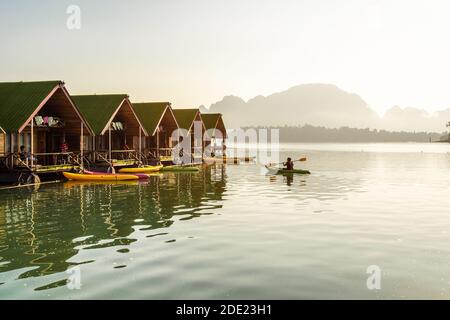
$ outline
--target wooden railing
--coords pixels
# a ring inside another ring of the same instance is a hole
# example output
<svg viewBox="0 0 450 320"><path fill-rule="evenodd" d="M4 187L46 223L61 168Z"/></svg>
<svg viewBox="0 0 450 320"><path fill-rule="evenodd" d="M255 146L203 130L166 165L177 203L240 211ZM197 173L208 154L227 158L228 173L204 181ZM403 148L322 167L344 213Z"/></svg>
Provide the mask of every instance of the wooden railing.
<svg viewBox="0 0 450 320"><path fill-rule="evenodd" d="M76 165L81 166L81 155L73 152L65 152L43 153L35 153L33 154L29 153L21 154L14 152L0 155L0 167L3 167L9 170L13 170L14 168L21 169L29 170L31 171L42 167L63 166L71 166Z"/></svg>
<svg viewBox="0 0 450 320"><path fill-rule="evenodd" d="M142 155L135 150L128 149L126 150L111 150L111 160L108 150L104 150L92 152L89 152L89 154L94 154L96 155L89 158L93 159L93 162L103 162L107 163L111 165L116 161L133 161L137 163L142 163Z"/></svg>
<svg viewBox="0 0 450 320"><path fill-rule="evenodd" d="M156 157L161 156L165 157L172 156L172 154L173 148L148 148L149 152Z"/></svg>
<svg viewBox="0 0 450 320"><path fill-rule="evenodd" d="M9 155L7 154L0 154L0 169L3 168L9 169L8 160Z"/></svg>
<svg viewBox="0 0 450 320"><path fill-rule="evenodd" d="M36 153L31 156L32 157L30 158L35 160L35 164L40 165L61 165L72 164L76 163L76 159L77 155L73 152L53 152L51 153Z"/></svg>

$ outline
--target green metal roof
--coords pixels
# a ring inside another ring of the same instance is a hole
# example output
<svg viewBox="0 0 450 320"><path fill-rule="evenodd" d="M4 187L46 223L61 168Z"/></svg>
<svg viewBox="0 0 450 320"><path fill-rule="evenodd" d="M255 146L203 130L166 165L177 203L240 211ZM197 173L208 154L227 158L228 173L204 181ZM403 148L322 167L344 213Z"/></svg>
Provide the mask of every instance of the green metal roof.
<svg viewBox="0 0 450 320"><path fill-rule="evenodd" d="M206 130L219 129L224 137L227 138L227 134L224 122L223 123L223 118L221 113L202 113L201 116L202 116L202 120L205 126Z"/></svg>
<svg viewBox="0 0 450 320"><path fill-rule="evenodd" d="M202 119L204 123L206 130L213 129L215 129L218 121L221 116L223 116L219 113L202 113Z"/></svg>
<svg viewBox="0 0 450 320"><path fill-rule="evenodd" d="M4 131L9 132L18 131L30 117L37 108L52 91L56 87L62 85L63 81L43 81L41 82L18 82L0 83L0 125Z"/></svg>
<svg viewBox="0 0 450 320"><path fill-rule="evenodd" d="M199 111L199 109L172 109L180 129L184 129L189 130L191 127L195 119L197 114Z"/></svg>
<svg viewBox="0 0 450 320"><path fill-rule="evenodd" d="M100 135L108 124L109 121L115 112L123 102L123 100L129 97L125 94L114 94L110 95L87 95L71 96L75 104L92 129L95 135Z"/></svg>
<svg viewBox="0 0 450 320"><path fill-rule="evenodd" d="M160 120L162 117L166 109L170 104L169 102L153 102L151 103L133 103L132 105L135 112L140 121L149 135L154 135Z"/></svg>

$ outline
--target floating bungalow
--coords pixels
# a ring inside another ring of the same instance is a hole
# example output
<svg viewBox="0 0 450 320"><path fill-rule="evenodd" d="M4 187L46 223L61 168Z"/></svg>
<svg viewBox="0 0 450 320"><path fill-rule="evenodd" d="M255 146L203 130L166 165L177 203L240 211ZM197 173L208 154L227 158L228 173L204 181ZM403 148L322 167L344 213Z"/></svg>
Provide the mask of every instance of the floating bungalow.
<svg viewBox="0 0 450 320"><path fill-rule="evenodd" d="M144 159L142 152L143 140L148 134L146 130L137 116L127 94L116 94L114 95L86 95L72 96L73 100L83 116L89 124L93 131L93 136L87 143L86 148L87 158L92 165L106 166L110 167L138 165L142 163Z"/></svg>
<svg viewBox="0 0 450 320"><path fill-rule="evenodd" d="M193 163L201 163L203 160L203 152L205 147L204 138L206 131L206 129L199 109L174 109L173 112L180 129L185 130L185 139L188 138L191 142L191 158ZM201 130L201 135L195 135L196 130Z"/></svg>
<svg viewBox="0 0 450 320"><path fill-rule="evenodd" d="M148 134L143 145L144 154L148 159L150 161L159 161L164 162L173 160L172 154L173 146L172 136L173 132L179 128L171 106L169 102L155 102L151 103L133 103L133 108Z"/></svg>
<svg viewBox="0 0 450 320"><path fill-rule="evenodd" d="M169 102L143 103L132 105L127 94L101 95L86 95L70 96L63 81L41 81L39 82L16 82L0 83L0 183L31 183L39 180L42 175L77 170L82 168L101 167L135 166L152 162L173 161L172 151L176 142L172 140L174 131L178 129L184 129L183 135L191 144L191 150L184 150L184 154L190 157L193 163L201 163L204 159L204 152L206 144L213 144L214 156L223 154L227 134L221 114L201 114L199 109L181 109L173 110Z"/></svg>
<svg viewBox="0 0 450 320"><path fill-rule="evenodd" d="M76 167L83 165L84 137L92 134L91 128L71 98L62 81L45 81L41 82L18 82L0 83L0 124L1 128L0 137L0 171L10 173L20 173L20 177L34 177L38 174L72 170ZM1 180L5 181L3 174Z"/></svg>
<svg viewBox="0 0 450 320"><path fill-rule="evenodd" d="M211 144L211 151L213 156L225 156L225 142L227 138L227 134L225 125L223 119L222 114L218 113L202 113L201 115L206 129L209 137L212 139L206 143L207 145Z"/></svg>

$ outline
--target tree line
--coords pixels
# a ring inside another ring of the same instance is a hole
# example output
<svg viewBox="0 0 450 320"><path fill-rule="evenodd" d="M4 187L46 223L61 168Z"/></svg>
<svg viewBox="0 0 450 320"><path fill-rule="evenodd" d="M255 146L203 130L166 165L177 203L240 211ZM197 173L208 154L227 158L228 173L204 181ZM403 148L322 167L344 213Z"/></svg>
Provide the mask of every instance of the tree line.
<svg viewBox="0 0 450 320"><path fill-rule="evenodd" d="M320 126L304 125L305 126L251 127L255 129L279 129L280 142L292 143L297 142L434 142L443 140L444 133L422 132L391 131L365 128L367 129L363 129L346 127L334 128L328 128Z"/></svg>

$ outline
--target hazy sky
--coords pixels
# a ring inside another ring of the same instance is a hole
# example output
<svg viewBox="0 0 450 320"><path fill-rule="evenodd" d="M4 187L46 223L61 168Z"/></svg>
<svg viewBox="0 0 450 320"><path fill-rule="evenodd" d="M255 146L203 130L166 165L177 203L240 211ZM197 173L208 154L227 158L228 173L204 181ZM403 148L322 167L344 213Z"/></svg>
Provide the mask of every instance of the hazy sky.
<svg viewBox="0 0 450 320"><path fill-rule="evenodd" d="M380 112L394 105L418 107L433 110L450 107L450 94L448 76L450 72L450 42L448 36L450 29L450 2L445 0L295 0L291 1L235 0L141 0L118 1L108 0L48 0L12 1L0 0L0 81L64 79L72 94L128 92L134 101L170 100L175 107L206 105L221 99L224 95L233 94L248 99L260 94L266 95L298 84L316 82L335 84L347 91L358 93L375 109ZM69 5L78 5L81 9L81 30L69 30L66 26L67 15L66 10Z"/></svg>

